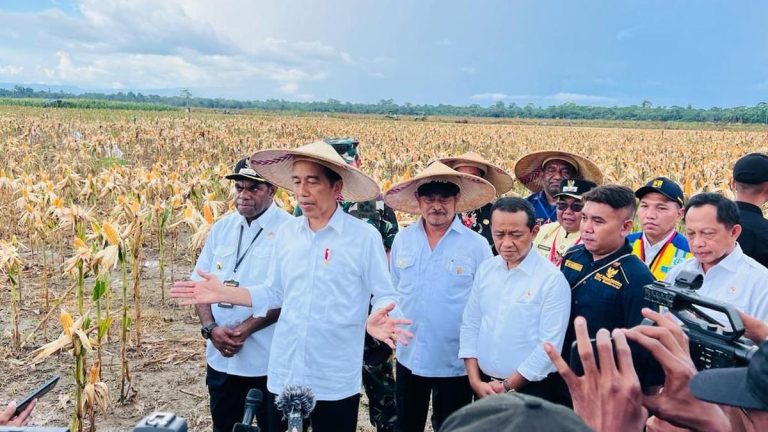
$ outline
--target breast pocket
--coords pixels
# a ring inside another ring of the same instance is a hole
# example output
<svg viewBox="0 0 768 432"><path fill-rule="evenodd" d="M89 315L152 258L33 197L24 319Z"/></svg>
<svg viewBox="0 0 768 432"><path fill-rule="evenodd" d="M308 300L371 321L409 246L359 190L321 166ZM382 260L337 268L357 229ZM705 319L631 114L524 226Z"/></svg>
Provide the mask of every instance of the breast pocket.
<svg viewBox="0 0 768 432"><path fill-rule="evenodd" d="M464 257L450 257L445 259L444 267L448 274L456 278L460 281L465 279L472 280L475 272L475 267L472 260Z"/></svg>
<svg viewBox="0 0 768 432"><path fill-rule="evenodd" d="M234 267L235 253L236 251L234 247L224 246L216 246L213 251L213 263L210 272L219 277L228 277Z"/></svg>
<svg viewBox="0 0 768 432"><path fill-rule="evenodd" d="M412 293L419 277L418 272L418 267L416 264L416 256L403 254L402 255L398 255L396 260L393 264L393 271L399 275L399 282L397 287L394 288L401 294L408 294Z"/></svg>

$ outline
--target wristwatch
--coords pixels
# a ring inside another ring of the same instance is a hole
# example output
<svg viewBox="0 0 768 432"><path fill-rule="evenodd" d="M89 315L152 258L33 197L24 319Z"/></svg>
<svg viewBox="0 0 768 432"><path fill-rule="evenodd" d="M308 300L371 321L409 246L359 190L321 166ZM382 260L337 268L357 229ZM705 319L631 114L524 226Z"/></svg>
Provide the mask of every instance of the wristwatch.
<svg viewBox="0 0 768 432"><path fill-rule="evenodd" d="M207 325L203 326L201 329L201 334L204 339L210 339L212 330L217 327L219 326L216 322L212 322Z"/></svg>

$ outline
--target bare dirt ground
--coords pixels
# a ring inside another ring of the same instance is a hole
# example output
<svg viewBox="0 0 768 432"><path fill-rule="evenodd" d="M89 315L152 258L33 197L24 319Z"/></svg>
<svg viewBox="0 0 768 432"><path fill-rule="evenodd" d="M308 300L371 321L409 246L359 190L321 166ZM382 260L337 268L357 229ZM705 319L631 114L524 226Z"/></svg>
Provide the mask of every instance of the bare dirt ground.
<svg viewBox="0 0 768 432"><path fill-rule="evenodd" d="M120 402L119 318L113 322L109 341L102 348L102 378L109 388L112 401L106 415L98 414L95 430L107 432L118 431L130 431L141 418L154 411L170 411L186 419L191 431L211 431L211 425L205 376L204 342L199 333L199 322L191 307L183 307L168 299L161 301L157 260L151 257L144 261L142 273L142 337L140 348L132 340L127 353L131 375L131 391L128 400ZM0 403L4 407L10 400L19 399L55 374L61 375L61 380L55 389L40 400L33 414L31 424L41 426L68 426L72 415L74 399L73 357L68 352L54 355L37 365L32 365L30 352L44 343L41 330L20 352L13 352L10 342L9 307L8 290L3 286L0 313L0 365L4 378L4 384L0 386ZM25 267L22 277L22 298L21 327L23 337L27 337L45 314L44 305L39 294L40 266ZM71 280L57 276L49 280L50 298L55 298L71 284ZM357 431L375 431L368 421L367 399L362 397ZM51 317L48 326L48 340L56 339L61 331L58 310ZM190 263L177 260L174 271L176 279L187 275L191 267ZM119 304L119 275L114 275L112 283L113 314L117 314L114 304ZM70 312L77 311L72 294L64 303L64 309ZM171 280L170 268L166 266L166 291ZM86 280L88 295L94 281ZM89 356L88 365L95 359Z"/></svg>

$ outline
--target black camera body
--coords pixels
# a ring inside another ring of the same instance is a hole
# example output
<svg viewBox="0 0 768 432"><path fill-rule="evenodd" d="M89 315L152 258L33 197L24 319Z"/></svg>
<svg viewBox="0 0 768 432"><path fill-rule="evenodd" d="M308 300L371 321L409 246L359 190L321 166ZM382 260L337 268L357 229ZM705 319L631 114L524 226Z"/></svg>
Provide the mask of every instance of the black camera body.
<svg viewBox="0 0 768 432"><path fill-rule="evenodd" d="M656 281L644 287L644 299L667 309L683 323L682 328L688 337L691 356L697 369L726 368L746 366L757 348L752 342L743 337L745 329L737 310L734 306L701 296L696 291L703 284L703 276L697 273L682 271L672 284L661 281ZM711 315L711 310L719 315L724 315L728 322L729 327Z"/></svg>

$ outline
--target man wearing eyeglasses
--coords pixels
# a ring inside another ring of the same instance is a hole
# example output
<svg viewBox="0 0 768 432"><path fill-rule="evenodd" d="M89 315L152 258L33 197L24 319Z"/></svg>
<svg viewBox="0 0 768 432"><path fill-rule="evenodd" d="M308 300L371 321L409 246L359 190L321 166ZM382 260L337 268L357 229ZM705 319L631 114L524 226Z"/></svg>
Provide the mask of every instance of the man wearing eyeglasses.
<svg viewBox="0 0 768 432"><path fill-rule="evenodd" d="M377 432L388 432L396 429L397 415L395 401L395 386L393 352L387 345L375 339L366 333L365 338L363 362L363 386L369 401L369 415L370 423L377 428ZM394 210L385 204L383 198L379 197L375 200L363 202L341 201L340 206L347 213L369 223L380 233L385 251L389 255L395 235L399 232L398 223ZM324 140L350 165L360 169L361 163L358 140L354 138L329 138ZM301 208L297 205L294 211L295 216L302 216Z"/></svg>
<svg viewBox="0 0 768 432"><path fill-rule="evenodd" d="M256 388L267 394L267 370L270 346L280 309L270 310L265 317L253 318L252 308L222 303L212 305L199 303L195 307L202 326L201 333L207 341L206 357L208 363L206 381L210 397L210 407L214 431L231 431L235 423L243 418L245 398L249 389ZM200 280L197 269L211 273L232 286L252 286L266 275L276 229L292 217L274 204L275 187L253 169L244 158L235 165L234 172L225 177L234 182L237 212L225 216L214 224L191 276L191 280ZM258 424L265 430L269 430L266 402L256 413Z"/></svg>
<svg viewBox="0 0 768 432"><path fill-rule="evenodd" d="M569 248L581 242L580 227L582 215L583 203L580 198L582 194L596 187L595 183L585 180L571 179L561 181L559 193L555 194L557 213L557 221L542 225L534 241L537 252L559 267L562 261L562 257Z"/></svg>

